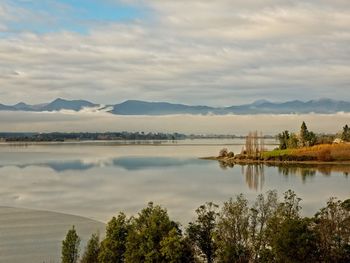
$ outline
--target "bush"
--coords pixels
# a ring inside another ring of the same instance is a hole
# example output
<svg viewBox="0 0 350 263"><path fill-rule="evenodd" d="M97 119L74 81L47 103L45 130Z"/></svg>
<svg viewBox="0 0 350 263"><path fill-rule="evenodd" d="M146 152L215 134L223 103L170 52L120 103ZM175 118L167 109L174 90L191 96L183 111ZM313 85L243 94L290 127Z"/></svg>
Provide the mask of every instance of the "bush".
<svg viewBox="0 0 350 263"><path fill-rule="evenodd" d="M228 158L233 158L234 156L234 154L231 150L227 155Z"/></svg>
<svg viewBox="0 0 350 263"><path fill-rule="evenodd" d="M221 149L219 153L219 157L227 157L228 153L228 149L226 148L222 148L224 149Z"/></svg>

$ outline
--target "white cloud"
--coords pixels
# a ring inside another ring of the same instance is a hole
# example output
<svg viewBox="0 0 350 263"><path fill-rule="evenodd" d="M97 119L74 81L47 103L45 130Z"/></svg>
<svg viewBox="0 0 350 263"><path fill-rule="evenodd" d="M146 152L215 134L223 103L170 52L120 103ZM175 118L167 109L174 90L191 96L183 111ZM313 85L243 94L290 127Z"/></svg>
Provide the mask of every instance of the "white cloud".
<svg viewBox="0 0 350 263"><path fill-rule="evenodd" d="M346 1L279 1L275 0L265 1L250 0L242 1L225 0L217 1L184 1L155 0L151 1L125 1L130 3L146 6L150 11L145 19L124 23L116 23L92 28L88 35L66 32L37 35L29 32L14 35L0 39L0 87L1 103L13 103L24 100L34 103L50 100L56 97L81 98L103 103L113 103L128 99L162 100L192 104L229 105L264 98L275 100L304 99L327 97L349 100L348 86L350 82L350 35L348 28L350 21L350 4Z"/></svg>

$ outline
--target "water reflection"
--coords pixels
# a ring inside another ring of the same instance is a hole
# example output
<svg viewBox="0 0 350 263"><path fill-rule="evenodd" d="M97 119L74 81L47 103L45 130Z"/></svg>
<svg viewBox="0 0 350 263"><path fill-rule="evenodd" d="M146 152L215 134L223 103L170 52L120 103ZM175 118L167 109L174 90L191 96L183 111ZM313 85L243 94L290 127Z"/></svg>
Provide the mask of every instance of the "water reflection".
<svg viewBox="0 0 350 263"><path fill-rule="evenodd" d="M315 175L311 175L314 168L309 166L309 172L304 172L305 181L300 180L300 169L296 168L257 166L221 166L227 170L222 170L215 161L199 160L200 156L213 155L221 150L222 145L204 146L173 145L161 146L101 146L83 145L28 146L24 148L12 147L0 147L0 205L54 211L84 216L106 222L120 210L133 215L146 205L149 200L168 208L169 213L178 221L185 223L193 219L193 213L197 207L207 201L212 201L219 204L240 193L245 194L249 200L254 200L257 193L275 189L281 194L289 189L295 190L302 199L305 215L311 215L325 203L329 197L336 196L342 199L349 198L350 181L342 175L344 169L337 167L322 167L317 169ZM237 146L233 151L238 152L242 146Z"/></svg>
<svg viewBox="0 0 350 263"><path fill-rule="evenodd" d="M288 178L288 177L293 176L300 176L304 185L307 181L307 178L315 177L318 173L324 176L331 176L332 173L336 172L342 174L347 178L348 178L350 171L350 166L347 164L301 164L285 164L281 165L263 164L237 164L235 165L241 167L241 173L245 178L246 183L250 189L255 190L262 190L264 185L265 177L265 171L264 167L273 167L277 168L278 174ZM219 162L219 166L224 170L235 167L233 163L228 164L224 162Z"/></svg>
<svg viewBox="0 0 350 263"><path fill-rule="evenodd" d="M49 168L58 173L69 171L85 171L93 168L104 167L119 167L130 171L134 170L155 169L160 169L174 167L178 167L196 164L204 161L197 159L185 159L165 157L121 157L119 158L115 158L103 160L99 160L92 162L87 163L86 161L82 160L51 161L41 162L32 162L21 164L16 164L8 163L0 165L0 168L13 167L24 169L31 167L42 167Z"/></svg>

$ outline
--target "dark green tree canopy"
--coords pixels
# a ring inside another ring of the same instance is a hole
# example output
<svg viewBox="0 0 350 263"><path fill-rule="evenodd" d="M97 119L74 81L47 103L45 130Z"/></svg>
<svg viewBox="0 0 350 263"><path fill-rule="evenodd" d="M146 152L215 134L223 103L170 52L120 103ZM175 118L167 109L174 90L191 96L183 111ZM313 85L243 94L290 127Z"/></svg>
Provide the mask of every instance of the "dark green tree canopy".
<svg viewBox="0 0 350 263"><path fill-rule="evenodd" d="M98 261L98 257L100 250L99 234L93 234L92 235L89 241L88 242L81 260L81 263L97 263Z"/></svg>
<svg viewBox="0 0 350 263"><path fill-rule="evenodd" d="M77 263L79 258L79 248L80 242L81 240L76 231L74 225L68 232L66 236L65 240L62 241L62 253L61 260L62 258L62 263Z"/></svg>

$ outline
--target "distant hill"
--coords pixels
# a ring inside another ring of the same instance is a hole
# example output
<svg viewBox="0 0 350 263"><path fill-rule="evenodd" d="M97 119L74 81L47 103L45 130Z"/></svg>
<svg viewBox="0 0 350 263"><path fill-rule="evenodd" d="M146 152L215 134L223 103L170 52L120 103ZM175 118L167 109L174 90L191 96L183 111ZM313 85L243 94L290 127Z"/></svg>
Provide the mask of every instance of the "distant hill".
<svg viewBox="0 0 350 263"><path fill-rule="evenodd" d="M191 106L180 104L174 104L163 102L149 102L133 100L129 100L119 104L113 105L113 109L111 112L115 114L122 115L156 115L179 114L207 114L215 109L207 106Z"/></svg>
<svg viewBox="0 0 350 263"><path fill-rule="evenodd" d="M259 100L249 104L226 107L194 106L182 104L176 104L165 102L150 102L135 100L129 100L122 103L111 105L101 105L83 100L66 100L59 98L49 103L31 105L21 102L12 106L0 104L0 111L33 111L38 112L68 110L79 111L85 108L100 108L100 110L106 111L118 115L162 115L185 114L214 114L218 115L227 114L282 114L315 113L330 114L338 112L350 112L350 102L327 99L312 100L304 102L298 100L276 103L265 100Z"/></svg>
<svg viewBox="0 0 350 263"><path fill-rule="evenodd" d="M58 98L53 101L49 103L31 105L21 102L12 106L11 106L0 104L0 111L31 111L42 112L47 111L51 112L53 111L68 110L79 111L83 109L84 108L90 108L99 106L99 104L95 104L88 101L82 100L66 100L59 98Z"/></svg>

